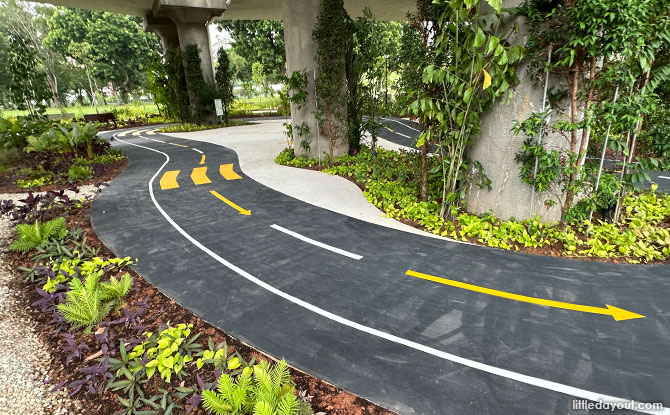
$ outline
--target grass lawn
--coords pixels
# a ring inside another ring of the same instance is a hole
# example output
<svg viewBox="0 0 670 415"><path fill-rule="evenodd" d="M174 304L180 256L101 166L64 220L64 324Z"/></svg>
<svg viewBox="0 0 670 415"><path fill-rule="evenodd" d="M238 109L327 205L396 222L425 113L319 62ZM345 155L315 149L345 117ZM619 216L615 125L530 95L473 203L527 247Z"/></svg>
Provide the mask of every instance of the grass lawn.
<svg viewBox="0 0 670 415"><path fill-rule="evenodd" d="M118 105L114 104L106 105L99 105L97 110L101 113L111 112L113 108L124 109L131 109L135 112L139 111L150 114L158 113L158 109L154 103L143 103L138 105L134 104ZM84 114L95 114L96 112L95 107L85 106L74 106L70 107L55 108L51 107L46 110L46 114L70 113L74 113L76 118L82 118ZM9 110L2 110L0 114L5 117L13 117L27 115L27 111Z"/></svg>

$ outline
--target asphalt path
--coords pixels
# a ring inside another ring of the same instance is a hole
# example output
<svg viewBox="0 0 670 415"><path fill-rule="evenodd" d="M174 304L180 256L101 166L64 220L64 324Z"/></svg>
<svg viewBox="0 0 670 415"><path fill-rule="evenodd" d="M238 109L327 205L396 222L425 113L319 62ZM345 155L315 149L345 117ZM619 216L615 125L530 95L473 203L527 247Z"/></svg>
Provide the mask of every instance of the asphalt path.
<svg viewBox="0 0 670 415"><path fill-rule="evenodd" d="M271 355L286 358L292 365L402 414L557 414L586 413L573 408L573 400L587 399L670 403L670 360L667 353L670 342L670 272L667 266L620 265L527 255L425 237L370 224L307 204L272 190L243 175L235 153L225 147L164 136L163 135L123 136L114 145L128 154L129 165L94 202L91 221L98 236L116 255L140 258L136 270L168 296L217 327ZM646 317L619 321L608 315L542 305L408 276L408 270L516 295L602 309L608 304ZM176 171L179 188L162 190L161 181ZM230 164L239 179L227 180L219 172L220 166ZM203 180L192 169L206 167L209 183L194 184Z"/></svg>

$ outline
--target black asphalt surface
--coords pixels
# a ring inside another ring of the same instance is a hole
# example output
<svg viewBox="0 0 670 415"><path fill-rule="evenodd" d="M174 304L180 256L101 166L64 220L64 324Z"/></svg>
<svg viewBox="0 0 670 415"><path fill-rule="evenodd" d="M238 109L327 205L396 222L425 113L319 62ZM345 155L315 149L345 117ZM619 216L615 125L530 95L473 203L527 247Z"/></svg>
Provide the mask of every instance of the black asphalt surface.
<svg viewBox="0 0 670 415"><path fill-rule="evenodd" d="M434 239L381 227L318 208L269 189L244 175L233 151L220 146L156 135L150 137L191 147L184 148L128 136L120 139L168 154L171 161L159 172L166 158L163 154L115 141L129 157L129 166L93 203L92 222L97 235L116 255L140 258L135 270L174 300L221 329L271 355L401 414L582 414L586 411L572 409L573 394L552 391L540 382L529 384L491 373L379 336L381 332L439 351L493 367L595 393L644 402L661 402L670 407L670 267L621 265L527 255ZM647 317L616 322L611 316L548 307L501 298L406 276L407 269L516 294L599 307L609 304ZM272 224L364 257L357 260L318 247L271 228ZM160 212L151 198L148 184L154 175L153 190L156 202L179 227L215 255L240 269L234 271L184 237ZM211 184L194 185L189 176L202 158L192 147L205 153ZM177 189L161 190L159 182L164 171L180 170ZM218 174L220 164L232 163L241 180L227 181ZM209 193L214 190L252 214L244 216ZM244 277L242 273L304 302L297 304ZM362 326L353 326L333 319L333 315Z"/></svg>

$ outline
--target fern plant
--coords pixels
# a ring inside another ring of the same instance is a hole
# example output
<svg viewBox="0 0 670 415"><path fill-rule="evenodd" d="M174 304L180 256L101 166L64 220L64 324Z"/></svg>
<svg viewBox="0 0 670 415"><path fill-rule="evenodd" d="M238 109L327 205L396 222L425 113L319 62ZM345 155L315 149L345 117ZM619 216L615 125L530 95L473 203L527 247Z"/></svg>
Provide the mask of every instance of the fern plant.
<svg viewBox="0 0 670 415"><path fill-rule="evenodd" d="M206 390L202 392L203 405L205 409L218 415L243 415L247 414L262 415L298 415L304 411L303 405L295 395L295 385L291 380L286 361L282 360L272 368L268 362L261 362L252 369L247 367L234 380L229 374L222 374L218 381L217 390ZM310 407L307 412L312 412Z"/></svg>
<svg viewBox="0 0 670 415"><path fill-rule="evenodd" d="M109 314L111 310L120 307L123 298L129 291L132 286L133 281L129 274L125 274L119 279L111 277L109 282L99 283L100 273L91 273L86 276L84 283L78 278L72 278L69 283L70 289L66 294L65 301L57 306L59 313L74 327L86 327L87 331L99 323Z"/></svg>
<svg viewBox="0 0 670 415"><path fill-rule="evenodd" d="M37 221L33 225L23 224L16 225L16 230L19 236L17 240L10 244L9 248L15 251L26 252L35 249L44 245L51 239L61 240L67 235L67 231L64 217L60 217L42 224Z"/></svg>

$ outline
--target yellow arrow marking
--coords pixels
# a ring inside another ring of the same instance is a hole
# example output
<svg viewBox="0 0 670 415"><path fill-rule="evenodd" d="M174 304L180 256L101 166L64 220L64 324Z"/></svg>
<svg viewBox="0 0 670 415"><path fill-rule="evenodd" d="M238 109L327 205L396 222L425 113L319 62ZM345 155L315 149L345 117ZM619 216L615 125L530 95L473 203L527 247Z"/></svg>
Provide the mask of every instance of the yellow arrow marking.
<svg viewBox="0 0 670 415"><path fill-rule="evenodd" d="M119 137L123 137L127 135L133 131L134 130L129 130L118 134L117 136Z"/></svg>
<svg viewBox="0 0 670 415"><path fill-rule="evenodd" d="M158 130L156 129L152 129L154 130L148 130L146 133L149 135L155 135Z"/></svg>
<svg viewBox="0 0 670 415"><path fill-rule="evenodd" d="M176 146L185 148L189 148L188 146L180 144L174 143L167 143L174 146Z"/></svg>
<svg viewBox="0 0 670 415"><path fill-rule="evenodd" d="M204 154L202 154L201 160L199 164L201 164L199 165L205 164L206 155Z"/></svg>
<svg viewBox="0 0 670 415"><path fill-rule="evenodd" d="M132 136L140 136L140 135L142 131L136 131L132 133Z"/></svg>
<svg viewBox="0 0 670 415"><path fill-rule="evenodd" d="M442 278L409 270L407 270L406 275L443 284L452 286L485 294L544 306L605 315L610 315L617 321L640 318L644 318L645 316L615 307L607 304L606 308L581 305L562 302L520 295L478 286L453 280Z"/></svg>
<svg viewBox="0 0 670 415"><path fill-rule="evenodd" d="M207 171L207 167L197 167L199 168L194 168L191 175L191 179L192 179L195 185L198 185L211 183L211 180L207 177L206 173Z"/></svg>
<svg viewBox="0 0 670 415"><path fill-rule="evenodd" d="M166 171L163 175L160 180L160 185L162 190L174 189L180 187L177 181L177 177L181 170L175 170L173 171Z"/></svg>
<svg viewBox="0 0 670 415"><path fill-rule="evenodd" d="M250 210L246 210L234 203L229 200L217 192L212 190L210 193L231 207L237 210L240 214L245 215L251 215L251 211Z"/></svg>
<svg viewBox="0 0 670 415"><path fill-rule="evenodd" d="M236 173L233 169L233 164L227 164L223 165L220 165L220 174L227 180L233 180L242 179L242 177Z"/></svg>

